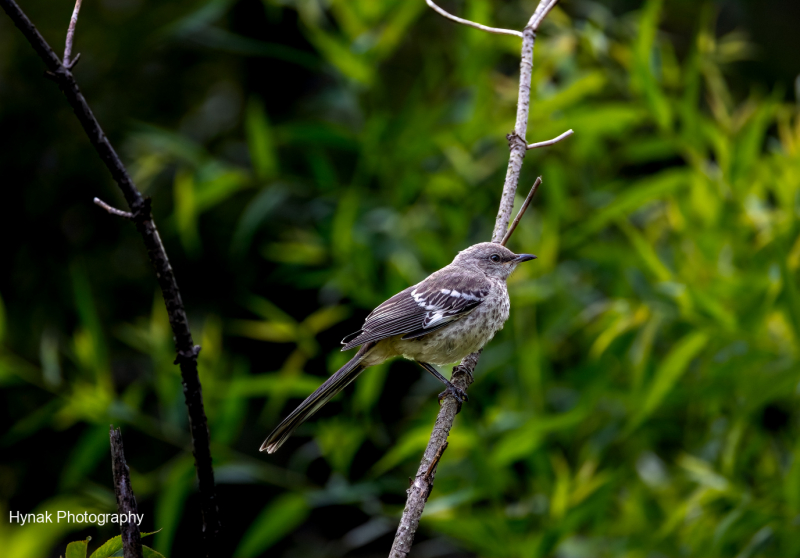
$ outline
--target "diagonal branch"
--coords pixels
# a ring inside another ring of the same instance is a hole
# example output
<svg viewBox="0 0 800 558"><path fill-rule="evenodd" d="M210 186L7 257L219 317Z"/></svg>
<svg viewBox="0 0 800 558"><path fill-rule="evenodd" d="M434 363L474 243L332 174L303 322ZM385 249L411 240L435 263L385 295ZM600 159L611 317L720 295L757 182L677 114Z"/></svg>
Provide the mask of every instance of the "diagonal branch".
<svg viewBox="0 0 800 558"><path fill-rule="evenodd" d="M498 213L492 237L493 242L505 242L514 230L507 231L518 185L522 162L528 147L525 140L530 104L531 75L533 64L533 52L536 30L543 19L556 4L558 0L540 0L538 7L522 34L523 42L521 52L519 91L515 129L508 137L510 150L509 162ZM446 447L447 439L460 406L454 397L448 396L443 399L435 424L415 478L407 492L407 500L390 553L390 558L405 558L409 555L419 521L432 488L438 463ZM479 360L480 352L468 355L452 370L451 382L464 393L473 381L473 372ZM518 215L518 222L542 180L538 178L524 206Z"/></svg>
<svg viewBox="0 0 800 558"><path fill-rule="evenodd" d="M420 518L432 489L437 467L448 442L447 438L459 409L459 402L453 397L449 395L443 399L429 440L416 475L411 485L407 491L408 497L395 537L389 558L405 558L409 555L419 523ZM477 364L479 353L473 353L464 358L461 363L452 370L451 381L455 387L465 392L473 380L471 372Z"/></svg>
<svg viewBox="0 0 800 558"><path fill-rule="evenodd" d="M521 37L524 35L520 32L515 30L511 30L499 28L494 28L482 25L453 15L441 8L431 0L426 0L427 5L444 17L461 24L465 25L491 33L510 35Z"/></svg>
<svg viewBox="0 0 800 558"><path fill-rule="evenodd" d="M500 243L504 247L510 238L527 209L542 182L542 177L538 176L529 193L514 220Z"/></svg>
<svg viewBox="0 0 800 558"><path fill-rule="evenodd" d="M57 82L84 129L90 141L122 192L131 211L131 216L143 240L163 295L176 345L177 355L175 362L180 366L185 400L188 411L200 495L206 554L215 557L216 542L221 528L215 490L208 429L197 368L197 356L201 348L194 344L177 282L150 211L150 199L142 197L116 152L109 142L77 84L68 66L62 62L14 0L0 0L0 5L20 30L48 68L51 78ZM72 20L77 18L77 7Z"/></svg>

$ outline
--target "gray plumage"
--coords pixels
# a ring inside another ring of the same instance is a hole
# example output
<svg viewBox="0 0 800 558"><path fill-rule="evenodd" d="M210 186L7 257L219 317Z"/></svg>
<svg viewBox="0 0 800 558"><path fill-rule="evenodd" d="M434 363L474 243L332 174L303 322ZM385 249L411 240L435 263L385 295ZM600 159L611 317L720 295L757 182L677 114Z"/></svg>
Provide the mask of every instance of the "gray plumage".
<svg viewBox="0 0 800 558"><path fill-rule="evenodd" d="M400 292L377 307L366 319L361 329L342 340L344 350L362 346L357 354L304 401L274 430L261 446L261 451L275 452L299 425L306 420L368 367L379 364L392 357L401 356L416 361L446 384L450 392L460 398L466 398L429 364L443 365L457 362L466 356L483 348L503 326L509 315L510 306L506 281L518 264L536 257L528 254L515 254L497 243L480 243L461 251L449 265L435 272L421 282Z"/></svg>

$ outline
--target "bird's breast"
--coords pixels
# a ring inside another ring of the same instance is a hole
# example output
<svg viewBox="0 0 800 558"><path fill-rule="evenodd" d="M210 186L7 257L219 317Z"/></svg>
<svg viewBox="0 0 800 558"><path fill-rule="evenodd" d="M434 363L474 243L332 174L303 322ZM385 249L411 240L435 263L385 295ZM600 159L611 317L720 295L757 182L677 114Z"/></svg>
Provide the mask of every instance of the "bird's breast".
<svg viewBox="0 0 800 558"><path fill-rule="evenodd" d="M457 362L466 356L483 348L503 326L509 316L510 306L508 295L504 284L502 289L494 289L491 296L466 316L441 329L416 339L402 340L399 336L392 340L395 350L407 358L423 362L442 365Z"/></svg>

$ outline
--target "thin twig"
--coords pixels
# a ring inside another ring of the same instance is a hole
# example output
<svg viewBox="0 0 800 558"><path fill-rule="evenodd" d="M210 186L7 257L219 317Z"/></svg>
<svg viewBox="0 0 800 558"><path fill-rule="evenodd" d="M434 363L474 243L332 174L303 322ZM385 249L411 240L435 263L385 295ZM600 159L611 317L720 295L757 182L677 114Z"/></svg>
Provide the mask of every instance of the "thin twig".
<svg viewBox="0 0 800 558"><path fill-rule="evenodd" d="M491 33L510 35L521 37L523 36L522 32L514 30L488 27L468 20L457 17L442 9L431 0L426 0L427 5L444 17L461 24L465 25Z"/></svg>
<svg viewBox="0 0 800 558"><path fill-rule="evenodd" d="M124 218L132 220L134 219L133 213L123 211L115 208L109 205L103 201L96 197L93 200L94 203L104 209L110 214L118 216Z"/></svg>
<svg viewBox="0 0 800 558"><path fill-rule="evenodd" d="M539 186L542 182L542 177L538 176L529 193L514 220L500 243L503 246L505 246L531 202Z"/></svg>
<svg viewBox="0 0 800 558"><path fill-rule="evenodd" d="M74 60L70 61L72 50L75 30L77 23L79 13L81 6L82 0L76 0L75 6L73 12L68 28L63 59L63 63L66 67L71 69L78 61L80 54L78 54Z"/></svg>
<svg viewBox="0 0 800 558"><path fill-rule="evenodd" d="M431 481L431 477L435 472L437 466L444 452L447 448L449 444L446 440L443 445L439 447L432 461L427 470L423 476L423 480L427 482Z"/></svg>
<svg viewBox="0 0 800 558"><path fill-rule="evenodd" d="M549 140L533 143L527 145L527 150L529 150L552 145L561 141L574 134L573 130L571 129L554 138Z"/></svg>
<svg viewBox="0 0 800 558"><path fill-rule="evenodd" d="M14 0L0 0L0 5L20 30L43 61L67 99L93 146L122 192L133 216L133 221L143 240L163 295L175 341L177 356L175 363L180 366L185 402L187 406L200 495L203 524L204 550L207 556L217 556L216 547L221 527L217 504L208 428L197 367L197 356L201 348L194 344L185 310L175 276L150 211L150 199L142 196L103 131L76 82L69 68L62 62Z"/></svg>
<svg viewBox="0 0 800 558"><path fill-rule="evenodd" d="M124 558L143 558L143 552L139 527L135 516L139 516L135 496L132 489L129 474L129 470L125 458L121 433L120 429L114 429L113 424L110 429L110 442L115 493L119 517L126 517L127 521L119 520Z"/></svg>
<svg viewBox="0 0 800 558"><path fill-rule="evenodd" d="M529 27L536 31L541 23L558 2L558 0L541 0L534 13L528 23L527 27Z"/></svg>
<svg viewBox="0 0 800 558"><path fill-rule="evenodd" d="M537 27L558 0L541 0L539 5L522 35L523 40L521 54L519 91L515 129L508 137L510 150L509 162L501 200L491 241L500 243L506 236L518 184L523 159L527 149L526 134L530 103L531 76L533 64L533 50ZM435 424L415 478L407 493L407 500L390 553L390 558L406 558L409 554L420 519L432 487L436 466L445 448L445 444L460 405L454 396L448 395L443 399ZM480 351L466 356L452 371L451 382L464 393L473 380L473 373L480 356Z"/></svg>

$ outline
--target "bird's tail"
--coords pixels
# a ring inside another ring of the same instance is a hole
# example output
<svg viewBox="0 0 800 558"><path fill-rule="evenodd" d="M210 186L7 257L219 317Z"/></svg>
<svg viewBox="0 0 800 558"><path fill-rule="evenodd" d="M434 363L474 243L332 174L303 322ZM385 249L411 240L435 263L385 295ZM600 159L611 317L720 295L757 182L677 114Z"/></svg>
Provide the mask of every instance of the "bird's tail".
<svg viewBox="0 0 800 558"><path fill-rule="evenodd" d="M374 344L369 342L363 346L352 359L328 379L275 428L260 447L260 451L266 451L271 454L275 452L291 435L300 425L308 419L337 394L349 384L366 368L360 363Z"/></svg>

